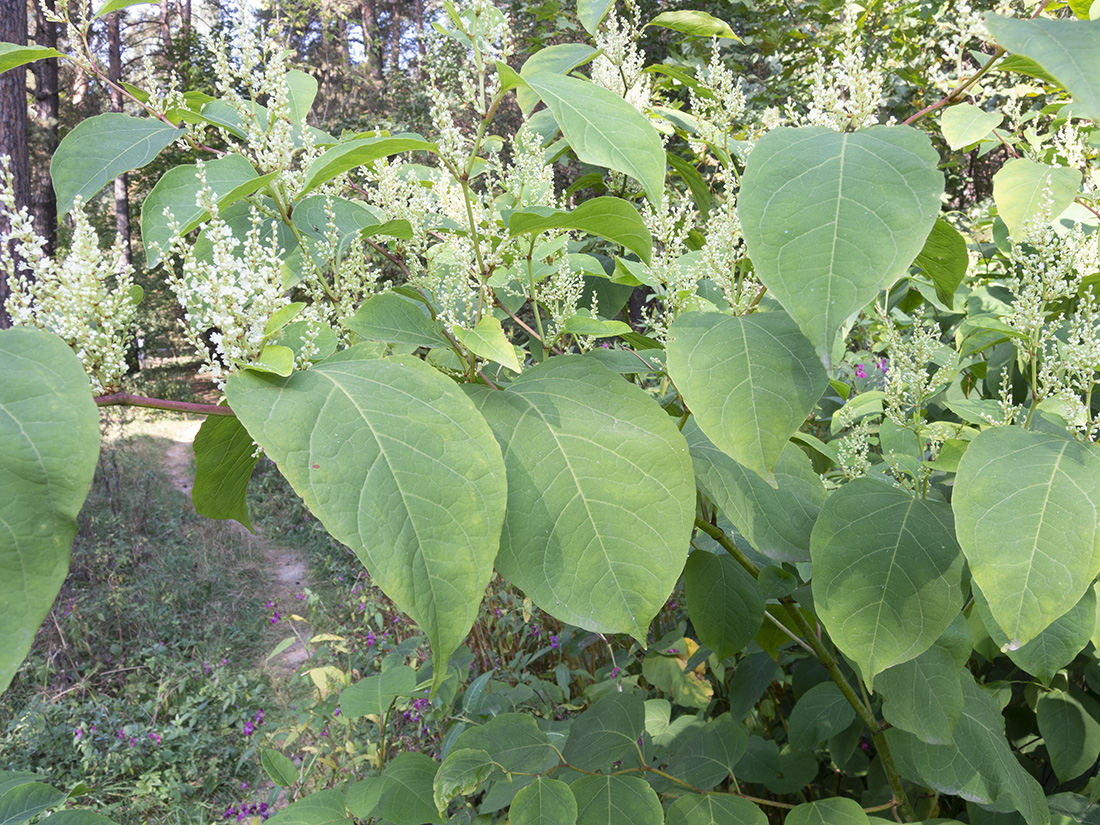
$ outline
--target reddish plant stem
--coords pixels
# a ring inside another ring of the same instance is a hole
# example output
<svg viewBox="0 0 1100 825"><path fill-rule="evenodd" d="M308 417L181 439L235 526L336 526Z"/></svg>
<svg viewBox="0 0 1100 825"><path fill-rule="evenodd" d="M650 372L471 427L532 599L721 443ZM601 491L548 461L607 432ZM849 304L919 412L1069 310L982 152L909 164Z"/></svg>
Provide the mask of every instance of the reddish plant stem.
<svg viewBox="0 0 1100 825"><path fill-rule="evenodd" d="M132 406L181 412L202 415L236 416L229 406L143 397L124 392L115 393L94 398L95 403L100 407L113 406Z"/></svg>

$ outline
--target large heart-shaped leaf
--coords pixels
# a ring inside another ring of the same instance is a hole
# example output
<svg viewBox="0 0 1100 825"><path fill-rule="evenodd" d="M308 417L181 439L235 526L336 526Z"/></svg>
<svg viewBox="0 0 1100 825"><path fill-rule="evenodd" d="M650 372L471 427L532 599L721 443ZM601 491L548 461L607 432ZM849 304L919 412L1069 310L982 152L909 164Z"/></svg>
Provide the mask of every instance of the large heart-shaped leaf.
<svg viewBox="0 0 1100 825"><path fill-rule="evenodd" d="M789 825L870 825L870 820L856 801L848 798L837 797L824 799L798 805L788 813L785 822Z"/></svg>
<svg viewBox="0 0 1100 825"><path fill-rule="evenodd" d="M819 476L814 472L809 458L794 444L787 444L774 469L774 478L778 486L774 489L755 473L741 466L709 441L694 420L689 420L682 430L688 441L698 484L755 550L777 562L809 562L811 533L827 494Z"/></svg>
<svg viewBox="0 0 1100 825"><path fill-rule="evenodd" d="M622 825L627 822L633 825L664 825L664 816L660 801L656 793L645 780L634 776L602 775L583 776L571 785L578 807L577 825Z"/></svg>
<svg viewBox="0 0 1100 825"><path fill-rule="evenodd" d="M937 169L938 157L927 136L911 128L878 126L852 133L841 133L822 127L780 128L767 133L754 147L745 170L737 207L749 253L760 279L794 319L826 365L830 364L836 337L878 293L904 274L922 247L939 211L945 181Z"/></svg>
<svg viewBox="0 0 1100 825"><path fill-rule="evenodd" d="M727 795L701 794L690 794L679 797L668 809L665 821L666 825L767 825L767 817L757 806L747 800Z"/></svg>
<svg viewBox="0 0 1100 825"><path fill-rule="evenodd" d="M644 701L639 694L614 692L605 696L581 714L570 728L570 733L563 750L563 757L566 762L584 770L607 771L616 763L636 764L638 759L637 741L645 732L645 712Z"/></svg>
<svg viewBox="0 0 1100 825"><path fill-rule="evenodd" d="M1008 637L1008 646L1017 648L1029 642L1079 601L1100 571L1100 459L1091 448L1070 439L1015 427L996 427L982 431L971 443L960 462L952 499L958 540L974 578L988 602L992 617Z"/></svg>
<svg viewBox="0 0 1100 825"><path fill-rule="evenodd" d="M539 607L558 618L590 630L628 633L643 639L650 620L663 605L684 567L694 519L695 501L694 476L686 443L672 420L645 392L590 359L558 356L526 372L503 392L480 391L475 398L501 444L508 476L508 508L497 566L500 573L526 592Z"/></svg>
<svg viewBox="0 0 1100 825"><path fill-rule="evenodd" d="M436 144L430 142L415 134L401 134L392 136L381 136L353 139L331 147L313 161L306 173L306 181L298 197L303 196L335 177L359 166L366 165L379 159L410 151L424 151L435 152L438 148Z"/></svg>
<svg viewBox="0 0 1100 825"><path fill-rule="evenodd" d="M984 138L1004 120L1003 113L987 112L970 103L960 103L944 110L941 121L941 132L951 149L958 150Z"/></svg>
<svg viewBox="0 0 1100 825"><path fill-rule="evenodd" d="M1051 759L1051 764L1058 778L1064 782L1072 781L1094 765L1100 753L1100 707L1094 698L1075 690L1071 692L1056 690L1039 696L1036 708L1036 721Z"/></svg>
<svg viewBox="0 0 1100 825"><path fill-rule="evenodd" d="M1034 59L1052 74L1073 95L1076 114L1100 123L1100 20L1079 21L1041 18L1026 20L988 14L985 20L987 27L999 43L1011 51Z"/></svg>
<svg viewBox="0 0 1100 825"><path fill-rule="evenodd" d="M1050 817L1042 787L1018 762L1005 737L1005 722L994 696L979 687L965 669L960 669L965 706L954 732L953 743L946 745L931 745L898 728L891 728L884 733L902 776L939 792L958 796L1001 811L1018 810L1029 825L1049 825Z"/></svg>
<svg viewBox="0 0 1100 825"><path fill-rule="evenodd" d="M521 78L542 72L550 72L564 74L592 60L599 52L594 47L581 43L563 43L545 47L531 55L524 63L520 71ZM516 87L517 102L526 117L540 101L537 94L527 86L520 85Z"/></svg>
<svg viewBox="0 0 1100 825"><path fill-rule="evenodd" d="M529 87L537 93L552 113L564 136L580 160L627 174L640 182L651 202L659 204L663 196L665 173L665 154L657 131L641 113L617 94L585 80L549 72L541 72L525 77Z"/></svg>
<svg viewBox="0 0 1100 825"><path fill-rule="evenodd" d="M56 196L59 217L68 213L77 197L86 202L107 183L122 174L147 165L165 148L183 135L185 131L153 118L138 118L119 113L107 113L82 121L62 139L51 160L50 172Z"/></svg>
<svg viewBox="0 0 1100 825"><path fill-rule="evenodd" d="M774 485L773 469L793 432L797 431L828 387L828 378L812 347L789 316L780 311L739 317L710 313L685 313L671 327L667 348L669 373L690 408L700 428L715 446Z"/></svg>
<svg viewBox="0 0 1100 825"><path fill-rule="evenodd" d="M684 573L685 597L690 618L701 643L712 649L721 661L741 651L755 636L763 623L765 610L764 600L756 580L740 564L727 554L720 555L698 550L690 555Z"/></svg>
<svg viewBox="0 0 1100 825"><path fill-rule="evenodd" d="M928 744L949 745L952 741L952 734L964 707L960 671L972 652L973 637L965 618L960 613L941 637L927 650L915 658L887 669L876 678L876 688L883 696L883 716L891 725L907 731Z"/></svg>
<svg viewBox="0 0 1100 825"><path fill-rule="evenodd" d="M493 568L507 496L504 465L491 431L468 399L452 382L417 359L383 360L358 358L354 346L310 370L282 379L246 372L232 376L225 386L231 405L253 438L258 441L330 534L354 550L382 590L416 621L428 637L436 660L437 685L446 673L445 663L470 629Z"/></svg>
<svg viewBox="0 0 1100 825"><path fill-rule="evenodd" d="M992 618L987 600L978 588L974 588L975 608L992 641L1021 669L1035 676L1044 685L1048 686L1060 669L1071 663L1087 644L1097 625L1097 598L1094 584L1077 603L1028 642L1017 648L1013 648L1004 632Z"/></svg>
<svg viewBox="0 0 1100 825"><path fill-rule="evenodd" d="M562 781L539 776L535 781L518 792L509 810L509 822L513 825L575 825L578 813L576 800L569 785Z"/></svg>
<svg viewBox="0 0 1100 825"><path fill-rule="evenodd" d="M811 552L814 574L812 583L815 607L834 641L858 665L869 684L884 669L913 658L928 649L948 627L963 605L962 582L963 558L955 538L951 508L944 503L913 498L905 491L872 479L858 479L837 490L825 502L811 537Z"/></svg>
<svg viewBox="0 0 1100 825"><path fill-rule="evenodd" d="M76 517L90 489L99 453L99 416L90 391L88 377L70 348L60 338L36 329L20 327L0 331L0 361L3 365L3 378L0 382L0 694L5 690L31 646L37 628L45 618L67 573L71 544L77 532Z"/></svg>

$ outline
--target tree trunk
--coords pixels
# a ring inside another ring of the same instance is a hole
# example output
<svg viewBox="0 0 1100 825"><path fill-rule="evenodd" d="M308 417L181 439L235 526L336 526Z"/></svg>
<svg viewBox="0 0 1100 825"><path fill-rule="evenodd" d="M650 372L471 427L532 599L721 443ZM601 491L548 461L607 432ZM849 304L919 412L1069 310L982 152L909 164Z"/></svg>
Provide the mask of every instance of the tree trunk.
<svg viewBox="0 0 1100 825"><path fill-rule="evenodd" d="M383 79L383 55L382 42L377 19L376 0L362 0L361 7L361 20L363 31L365 66L368 75L381 83Z"/></svg>
<svg viewBox="0 0 1100 825"><path fill-rule="evenodd" d="M16 209L30 206L30 183L27 135L27 95L25 66L0 74L0 155L9 156L14 182ZM25 0L0 0L0 41L27 45L27 9ZM10 327L10 319L4 307L9 293L6 278L0 275L0 328ZM0 233L6 232L10 226L8 219L0 214ZM18 258L15 266L21 266Z"/></svg>
<svg viewBox="0 0 1100 825"><path fill-rule="evenodd" d="M36 61L32 66L35 77L36 109L35 115L36 125L42 143L41 152L51 158L58 145L59 93L59 71L58 58ZM56 250L57 218L57 202L47 164L41 164L41 168L33 177L32 211L36 230L46 241L45 253L52 257ZM57 25L46 18L42 5L38 3L36 7L36 24L35 39L38 45L50 48L57 48ZM55 0L45 0L46 8L52 13L55 9Z"/></svg>
<svg viewBox="0 0 1100 825"><path fill-rule="evenodd" d="M159 0L159 21L161 45L163 50L166 63L171 62L172 47L173 43L170 25L170 13L168 0Z"/></svg>
<svg viewBox="0 0 1100 825"><path fill-rule="evenodd" d="M124 174L115 179L114 184L116 223L117 232L122 240L123 258L128 266L132 259L128 187L128 175ZM115 12L107 15L108 61L108 78L116 84L121 80L122 73L120 20L121 12ZM123 106L122 92L118 88L110 87L110 107L112 112L122 112Z"/></svg>

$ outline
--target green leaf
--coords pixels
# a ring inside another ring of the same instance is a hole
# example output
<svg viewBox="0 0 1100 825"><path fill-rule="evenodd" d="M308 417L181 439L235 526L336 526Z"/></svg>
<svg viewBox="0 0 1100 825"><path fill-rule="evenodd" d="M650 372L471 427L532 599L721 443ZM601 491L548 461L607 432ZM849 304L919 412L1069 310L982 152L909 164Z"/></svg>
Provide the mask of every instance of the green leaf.
<svg viewBox="0 0 1100 825"><path fill-rule="evenodd" d="M877 126L849 134L821 127L779 128L765 134L749 155L737 207L749 253L761 281L797 323L828 368L838 336L877 295L904 274L921 249L938 215L945 180L937 169L938 157L927 136L909 127Z"/></svg>
<svg viewBox="0 0 1100 825"><path fill-rule="evenodd" d="M261 764L264 770L273 783L281 787L288 787L299 781L299 773L297 768L289 758L279 751L272 748L264 747L261 752Z"/></svg>
<svg viewBox="0 0 1100 825"><path fill-rule="evenodd" d="M1071 782L1093 766L1100 754L1100 705L1091 697L1077 690L1070 692L1056 690L1039 696L1036 708L1036 720L1048 752L1054 772L1062 782Z"/></svg>
<svg viewBox="0 0 1100 825"><path fill-rule="evenodd" d="M28 326L0 330L0 361L3 365L3 378L0 382L0 525L0 571L0 606L0 694L7 687L30 648L39 625L45 618L67 574L71 544L77 533L76 517L91 487L100 445L99 413L92 399L88 378L72 350L58 337Z"/></svg>
<svg viewBox="0 0 1100 825"><path fill-rule="evenodd" d="M578 806L577 825L660 825L664 822L663 810L657 794L642 778L624 776L605 776L595 775L583 777L570 785Z"/></svg>
<svg viewBox="0 0 1100 825"><path fill-rule="evenodd" d="M363 820L370 818L377 804L385 785L385 779L379 775L374 776L368 776L351 785L346 792L346 807L353 817Z"/></svg>
<svg viewBox="0 0 1100 825"><path fill-rule="evenodd" d="M42 778L38 773L27 771L8 771L0 770L0 799L10 790L19 785L38 781Z"/></svg>
<svg viewBox="0 0 1100 825"><path fill-rule="evenodd" d="M551 111L566 140L582 162L612 169L633 177L641 183L652 203L659 204L663 196L665 173L665 153L658 134L646 117L618 95L588 81L543 71L526 77L528 84L539 96Z"/></svg>
<svg viewBox="0 0 1100 825"><path fill-rule="evenodd" d="M483 725L465 729L455 742L453 748L483 750L506 771L528 774L544 773L561 762L557 751L551 746L546 733L540 729L533 716L519 713L506 713L493 718Z"/></svg>
<svg viewBox="0 0 1100 825"><path fill-rule="evenodd" d="M563 621L598 632L627 632L644 639L649 622L665 602L683 568L694 521L696 488L687 446L674 421L645 392L588 358L556 357L526 371L503 392L477 392L476 399L500 443L507 467L508 507L496 569L528 595L542 609Z"/></svg>
<svg viewBox="0 0 1100 825"><path fill-rule="evenodd" d="M67 57L65 54L54 49L35 45L24 45L12 43L0 43L0 74L14 68L43 59Z"/></svg>
<svg viewBox="0 0 1100 825"><path fill-rule="evenodd" d="M951 507L939 501L913 499L907 492L873 479L858 479L841 487L826 500L811 537L814 604L832 640L858 665L870 687L876 674L891 666L911 659L926 651L947 628L963 606L962 579L964 564L955 536Z"/></svg>
<svg viewBox="0 0 1100 825"><path fill-rule="evenodd" d="M440 765L424 753L404 752L393 758L382 773L385 782L374 814L376 818L386 820L396 825L423 825L440 821L434 802L434 778Z"/></svg>
<svg viewBox="0 0 1100 825"><path fill-rule="evenodd" d="M714 37L732 39L742 42L726 22L703 11L689 10L663 12L657 15L646 25L661 27L700 37Z"/></svg>
<svg viewBox="0 0 1100 825"><path fill-rule="evenodd" d="M713 651L721 661L741 651L755 636L764 620L764 600L754 578L728 554L718 555L704 551L697 551L690 554L684 573L685 591L688 612L700 642Z"/></svg>
<svg viewBox="0 0 1100 825"><path fill-rule="evenodd" d="M809 562L811 533L827 494L819 476L813 470L812 464L804 452L793 444L786 445L773 471L778 488L773 488L755 473L743 467L713 445L692 418L682 430L689 444L698 484L755 550L777 562Z"/></svg>
<svg viewBox="0 0 1100 825"><path fill-rule="evenodd" d="M78 197L86 202L106 184L123 173L143 167L157 157L161 151L183 135L185 131L151 118L139 118L117 113L107 113L82 121L62 139L52 157L50 171L58 204L58 214L61 218L70 211Z"/></svg>
<svg viewBox="0 0 1100 825"><path fill-rule="evenodd" d="M970 103L960 103L945 109L941 121L942 133L950 148L957 151L987 137L1003 120L1003 114L995 112L987 112Z"/></svg>
<svg viewBox="0 0 1100 825"><path fill-rule="evenodd" d="M473 329L467 330L456 324L453 331L456 339L479 357L498 363L517 373L522 372L522 367L517 357L515 347L507 340L500 322L495 316L485 314Z"/></svg>
<svg viewBox="0 0 1100 825"><path fill-rule="evenodd" d="M415 134L402 134L389 137L377 137L361 138L338 144L327 150L312 162L306 173L306 182L298 197L304 196L318 187L341 174L357 167L369 164L379 159L410 151L423 151L436 152L439 147Z"/></svg>
<svg viewBox="0 0 1100 825"><path fill-rule="evenodd" d="M505 468L491 432L465 394L449 380L419 360L359 359L354 346L309 369L281 380L244 371L230 377L225 389L234 411L331 535L355 551L377 585L426 633L437 663L435 689L447 673L444 664L469 631L492 572L507 498Z"/></svg>
<svg viewBox="0 0 1100 825"><path fill-rule="evenodd" d="M545 207L532 207L512 212L508 219L509 232L512 237L528 233L538 233L553 229L578 230L601 237L623 246L648 264L651 260L652 236L635 207L626 201L615 197L600 197L586 201L572 211L556 210Z"/></svg>
<svg viewBox="0 0 1100 825"><path fill-rule="evenodd" d="M97 19L116 11L136 5L142 5L154 3L157 0L107 0L94 15L93 19Z"/></svg>
<svg viewBox="0 0 1100 825"><path fill-rule="evenodd" d="M638 760L637 740L645 733L645 710L643 698L637 694L612 692L598 701L574 720L563 750L564 761L583 770L594 771L608 771L615 762L635 764Z"/></svg>
<svg viewBox="0 0 1100 825"><path fill-rule="evenodd" d="M925 743L948 746L952 741L952 733L964 708L960 670L971 653L973 639L965 620L960 613L945 633L927 650L915 658L887 669L876 678L876 691L883 695L883 716L891 725L909 732Z"/></svg>
<svg viewBox="0 0 1100 825"><path fill-rule="evenodd" d="M1081 173L1074 168L1049 166L1019 158L1006 163L993 177L993 192L999 215L1008 228L1010 236L1019 238L1031 220L1040 220L1044 225L1052 221L1071 204L1076 196L1082 180Z"/></svg>
<svg viewBox="0 0 1100 825"><path fill-rule="evenodd" d="M1001 59L995 66L995 70L1006 73L1015 73L1041 79L1058 88L1063 88L1059 81L1038 63L1030 58L1017 54L1012 54Z"/></svg>
<svg viewBox="0 0 1100 825"><path fill-rule="evenodd" d="M269 820L269 825L352 825L353 820L348 816L344 794L338 790L324 790L312 794L291 804Z"/></svg>
<svg viewBox="0 0 1100 825"><path fill-rule="evenodd" d="M969 265L969 258L966 242L960 233L944 220L937 219L915 263L929 276L936 288L937 296L949 309L954 306L954 294L964 279Z"/></svg>
<svg viewBox="0 0 1100 825"><path fill-rule="evenodd" d="M785 825L870 825L870 820L857 801L851 799L836 797L798 805L787 814Z"/></svg>
<svg viewBox="0 0 1100 825"><path fill-rule="evenodd" d="M1054 677L1061 668L1071 663L1087 644L1096 626L1097 600L1094 584L1078 602L1031 640L1018 648L1012 649L1007 636L992 618L988 602L982 593L976 589L974 593L975 604L982 622L994 643L1021 669L1035 676L1042 684L1049 686Z"/></svg>
<svg viewBox="0 0 1100 825"><path fill-rule="evenodd" d="M733 796L702 794L690 794L681 797L673 802L666 813L665 825L767 825L767 817L757 806L747 800Z"/></svg>
<svg viewBox="0 0 1100 825"><path fill-rule="evenodd" d="M844 730L855 720L855 711L833 681L827 681L818 684L811 688L799 698L788 719L789 739L791 747L802 750L812 750L821 743Z"/></svg>
<svg viewBox="0 0 1100 825"><path fill-rule="evenodd" d="M20 825L42 812L65 801L67 794L41 782L30 782L18 785L7 791L0 799L0 825Z"/></svg>
<svg viewBox="0 0 1100 825"><path fill-rule="evenodd" d="M666 772L700 790L708 790L725 781L734 771L735 766L745 752L748 736L744 729L733 720L728 712L709 720L705 727L690 734L672 757Z"/></svg>
<svg viewBox="0 0 1100 825"><path fill-rule="evenodd" d="M1010 648L1020 648L1080 601L1100 571L1100 458L1089 447L1059 436L1027 431L1015 426L990 428L977 435L960 461L953 496L957 537L974 579L988 602L994 620L1007 635Z"/></svg>
<svg viewBox="0 0 1100 825"><path fill-rule="evenodd" d="M297 122L304 121L309 113L318 92L318 82L313 76L298 70L290 70L285 76L289 94L288 104L290 111L290 120Z"/></svg>
<svg viewBox="0 0 1100 825"><path fill-rule="evenodd" d="M594 34L609 10L614 4L615 0L577 0L577 15L582 25L590 34Z"/></svg>
<svg viewBox="0 0 1100 825"><path fill-rule="evenodd" d="M256 359L246 365L246 369L263 373L267 373L283 377L289 376L293 371L295 355L294 350L288 347L272 344L267 344Z"/></svg>
<svg viewBox="0 0 1100 825"><path fill-rule="evenodd" d="M422 303L410 300L394 293L383 293L369 299L361 305L354 315L342 322L345 327L366 340L423 347L449 347L450 343L444 334L442 325L427 314Z"/></svg>
<svg viewBox="0 0 1100 825"><path fill-rule="evenodd" d="M387 710L394 698L411 695L417 686L416 672L408 666L398 665L387 669L379 674L362 679L343 690L340 695L341 712L350 719L366 716L381 717Z"/></svg>
<svg viewBox="0 0 1100 825"><path fill-rule="evenodd" d="M774 468L791 435L798 430L828 387L828 379L812 348L791 319L779 311L742 316L727 316L716 313L685 313L676 320L670 329L667 347L669 373L703 431L715 446L775 487Z"/></svg>
<svg viewBox="0 0 1100 825"><path fill-rule="evenodd" d="M253 440L239 420L232 416L211 415L206 418L195 437L193 447L195 458L195 481L192 491L192 500L197 513L211 518L235 520L251 532L255 532L251 525L247 502L247 489L254 468L259 458Z"/></svg>
<svg viewBox="0 0 1100 825"><path fill-rule="evenodd" d="M574 335L584 335L599 338L620 336L631 331L630 325L620 321L611 321L593 317L584 310L579 310L576 314L567 319L562 327L562 331ZM631 366L644 368L644 364L631 354L635 361Z"/></svg>
<svg viewBox="0 0 1100 825"><path fill-rule="evenodd" d="M464 748L452 750L440 766L433 782L433 795L434 803L441 817L445 816L448 803L456 794L469 795L475 793L480 786L493 772L496 766L488 753L482 750Z"/></svg>
<svg viewBox="0 0 1100 825"><path fill-rule="evenodd" d="M509 810L509 825L573 825L577 822L578 811L576 799L569 785L562 781L539 776L534 782L519 791L516 795Z"/></svg>
<svg viewBox="0 0 1100 825"><path fill-rule="evenodd" d="M563 43L545 47L536 52L525 61L520 71L521 79L542 72L565 74L590 61L599 53L597 49L582 43ZM525 85L517 87L517 101L524 115L529 115L539 101L538 95Z"/></svg>
<svg viewBox="0 0 1100 825"><path fill-rule="evenodd" d="M1100 123L1100 23L1095 20L1088 21L1058 20L1041 17L1029 20L1009 18L989 13L985 18L986 26L1000 44L1011 51L1034 59L1053 74L1074 98L1075 107L1079 115Z"/></svg>
<svg viewBox="0 0 1100 825"><path fill-rule="evenodd" d="M666 152L666 158L668 163L685 182L689 189L699 211L700 220L705 222L708 218L713 199L708 186L704 179L694 166L671 152Z"/></svg>
<svg viewBox="0 0 1100 825"><path fill-rule="evenodd" d="M952 743L948 745L930 745L897 728L888 729L884 734L902 776L939 792L958 796L1000 810L1016 810L1022 814L1029 825L1048 825L1050 818L1042 788L1018 762L1004 735L1004 720L994 696L977 685L967 671L960 669L964 702L963 710L955 729Z"/></svg>

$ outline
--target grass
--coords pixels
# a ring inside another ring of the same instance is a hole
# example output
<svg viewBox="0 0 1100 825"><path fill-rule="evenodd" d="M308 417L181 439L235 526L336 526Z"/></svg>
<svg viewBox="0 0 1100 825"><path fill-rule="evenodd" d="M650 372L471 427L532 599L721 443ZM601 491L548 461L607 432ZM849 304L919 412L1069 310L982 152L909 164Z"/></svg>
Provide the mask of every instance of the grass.
<svg viewBox="0 0 1100 825"><path fill-rule="evenodd" d="M266 574L257 549L226 525L196 516L171 486L162 468L172 426L163 417L111 411L104 414L104 445L92 490L81 515L68 576L27 660L0 703L0 768L39 771L59 788L86 782L96 790L84 800L119 822L210 821L259 774L249 754L258 737L244 734L244 727L264 706L272 690L255 665L262 652Z"/></svg>

